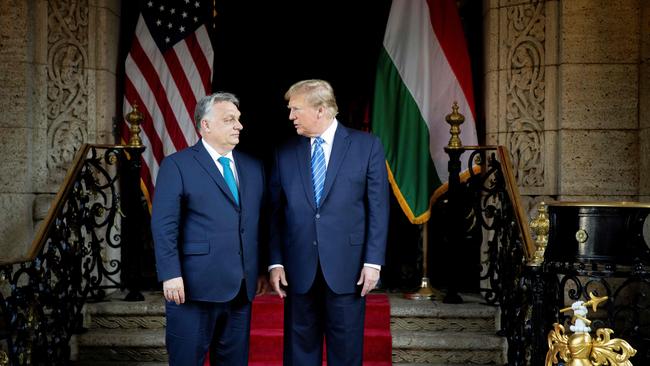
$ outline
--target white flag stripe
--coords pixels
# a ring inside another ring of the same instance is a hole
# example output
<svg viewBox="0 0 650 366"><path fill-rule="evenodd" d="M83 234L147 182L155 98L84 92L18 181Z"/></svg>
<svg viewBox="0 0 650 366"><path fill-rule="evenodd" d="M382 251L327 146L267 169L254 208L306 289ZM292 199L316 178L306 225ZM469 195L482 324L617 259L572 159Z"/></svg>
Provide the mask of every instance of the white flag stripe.
<svg viewBox="0 0 650 366"><path fill-rule="evenodd" d="M466 122L461 128L461 139L464 145L476 145L475 120L468 102L432 28L427 3L423 0L393 0L384 40L384 46L396 67L404 83L413 96L430 133L430 153L440 179L445 182L448 178L447 164L449 156L443 151L451 136L439 133L447 128L445 116L451 112L451 107L454 101L458 103L460 113L465 114ZM463 159L464 169L467 168L466 159ZM401 21L409 18L408 22Z"/></svg>

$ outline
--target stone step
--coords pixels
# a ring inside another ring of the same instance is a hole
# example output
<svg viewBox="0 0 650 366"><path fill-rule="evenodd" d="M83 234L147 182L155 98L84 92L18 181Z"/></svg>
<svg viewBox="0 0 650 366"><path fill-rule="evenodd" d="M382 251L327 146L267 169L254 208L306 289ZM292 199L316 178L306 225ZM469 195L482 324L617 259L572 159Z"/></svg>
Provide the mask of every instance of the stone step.
<svg viewBox="0 0 650 366"><path fill-rule="evenodd" d="M498 308L481 304L481 297L467 298L464 304L445 304L435 301L418 301L405 299L399 295L391 294L389 298L391 306L392 357L395 365L407 366L434 365L447 366L504 364L505 339L495 335L495 318L498 314ZM78 365L106 365L145 366L164 365L167 359L164 343L164 301L160 292L145 293L145 302L124 302L120 293L108 301L86 305L85 311L89 330L78 337Z"/></svg>
<svg viewBox="0 0 650 366"><path fill-rule="evenodd" d="M505 338L478 332L459 332L445 331L441 332L431 331L417 331L397 330L392 332L393 342L393 363L415 363L452 365L457 364L487 365L504 364L503 356L506 345Z"/></svg>
<svg viewBox="0 0 650 366"><path fill-rule="evenodd" d="M481 298L475 297L466 297L465 304L446 304L435 301L410 300L399 296L390 296L391 308L391 331L401 330L416 331L455 331L484 332L488 334L494 334L496 330L495 320L498 314L498 308L480 303Z"/></svg>
<svg viewBox="0 0 650 366"><path fill-rule="evenodd" d="M78 360L80 363L95 362L125 362L167 362L167 356L165 346L165 338L164 329L92 329L82 334L77 337L78 351Z"/></svg>

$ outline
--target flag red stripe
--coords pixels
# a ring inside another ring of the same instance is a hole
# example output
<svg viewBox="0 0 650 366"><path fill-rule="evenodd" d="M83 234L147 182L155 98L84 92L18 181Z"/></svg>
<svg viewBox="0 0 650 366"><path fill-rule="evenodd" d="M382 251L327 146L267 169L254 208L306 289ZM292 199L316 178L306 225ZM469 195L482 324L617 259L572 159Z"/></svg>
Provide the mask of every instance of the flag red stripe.
<svg viewBox="0 0 650 366"><path fill-rule="evenodd" d="M194 93L176 53L172 47L163 54L163 56L176 85L180 96L182 98L189 116L189 120L193 121L194 110L197 102Z"/></svg>
<svg viewBox="0 0 650 366"><path fill-rule="evenodd" d="M466 41L457 7L454 0L427 0L432 27L447 59L463 91L474 116L476 116L471 75L471 66Z"/></svg>
<svg viewBox="0 0 650 366"><path fill-rule="evenodd" d="M205 92L208 93L211 89L211 68L197 40L196 33L193 33L187 37L186 37L185 41L189 50L193 60L199 72L202 83L203 83Z"/></svg>
<svg viewBox="0 0 650 366"><path fill-rule="evenodd" d="M179 150L186 148L188 145L184 135L179 126L177 119L166 95L166 91L157 75L156 71L149 59L144 52L137 38L134 38L130 54L140 70L155 98L163 116L168 133L176 149Z"/></svg>
<svg viewBox="0 0 650 366"><path fill-rule="evenodd" d="M160 162L164 157L164 151L162 142L153 124L153 119L146 105L140 97L128 76L125 80L125 96L131 105L136 104L138 105L138 109L143 113L144 121L141 125L141 127L149 140L151 146L148 146L157 162Z"/></svg>

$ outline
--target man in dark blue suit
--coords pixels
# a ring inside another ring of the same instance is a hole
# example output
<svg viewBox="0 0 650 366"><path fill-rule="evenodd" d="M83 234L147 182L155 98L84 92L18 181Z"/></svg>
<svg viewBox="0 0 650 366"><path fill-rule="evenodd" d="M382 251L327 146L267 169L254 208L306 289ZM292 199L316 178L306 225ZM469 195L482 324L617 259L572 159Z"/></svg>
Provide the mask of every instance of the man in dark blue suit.
<svg viewBox="0 0 650 366"><path fill-rule="evenodd" d="M166 342L170 365L202 366L209 348L212 365L247 365L252 300L258 286L258 236L265 186L263 167L260 162L240 152L233 150L238 143L241 128L238 98L229 93L216 93L202 98L197 104L194 119L202 138L197 144L164 158L158 173L153 203L152 222L158 277L163 283L167 317Z"/></svg>
<svg viewBox="0 0 650 366"><path fill-rule="evenodd" d="M285 297L284 365L317 366L322 365L323 337L326 341L328 365L362 365L365 306L365 295L376 286L384 260L389 212L387 173L383 148L378 138L370 134L346 128L336 120L338 109L331 85L324 80L306 80L294 84L285 94L290 112L289 117L299 134L277 150L270 185L272 216L270 251L270 280L273 288L281 297Z"/></svg>

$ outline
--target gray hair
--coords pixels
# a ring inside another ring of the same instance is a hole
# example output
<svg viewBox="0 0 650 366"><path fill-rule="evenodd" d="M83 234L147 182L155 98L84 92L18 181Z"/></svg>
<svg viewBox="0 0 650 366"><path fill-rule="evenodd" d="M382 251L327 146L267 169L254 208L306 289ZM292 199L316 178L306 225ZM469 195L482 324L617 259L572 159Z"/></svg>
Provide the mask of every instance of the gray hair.
<svg viewBox="0 0 650 366"><path fill-rule="evenodd" d="M326 80L312 79L308 79L293 84L285 94L285 100L289 100L292 96L304 94L307 102L313 108L324 107L327 114L330 118L334 118L338 113L338 108L332 87Z"/></svg>
<svg viewBox="0 0 650 366"><path fill-rule="evenodd" d="M198 131L201 127L200 125L201 121L210 111L213 105L220 102L230 102L239 108L239 100L234 94L226 92L217 92L210 95L207 95L201 98L197 103L194 113L195 124Z"/></svg>

